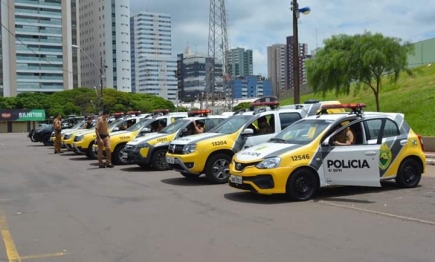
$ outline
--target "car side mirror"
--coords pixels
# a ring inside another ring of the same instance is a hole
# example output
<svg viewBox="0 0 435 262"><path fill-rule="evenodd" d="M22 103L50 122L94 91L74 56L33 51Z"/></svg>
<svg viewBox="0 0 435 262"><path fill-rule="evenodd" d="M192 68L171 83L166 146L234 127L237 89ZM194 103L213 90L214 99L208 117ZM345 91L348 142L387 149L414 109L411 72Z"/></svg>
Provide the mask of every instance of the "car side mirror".
<svg viewBox="0 0 435 262"><path fill-rule="evenodd" d="M139 132L144 134L145 133L150 133L151 131L151 129L149 128L143 128L143 129Z"/></svg>
<svg viewBox="0 0 435 262"><path fill-rule="evenodd" d="M115 132L120 130L120 128L118 127L114 127L113 130Z"/></svg>
<svg viewBox="0 0 435 262"><path fill-rule="evenodd" d="M253 129L249 128L247 128L242 131L242 135L253 135L254 133Z"/></svg>
<svg viewBox="0 0 435 262"><path fill-rule="evenodd" d="M322 147L329 147L330 145L330 141L331 137L327 137L322 143Z"/></svg>
<svg viewBox="0 0 435 262"><path fill-rule="evenodd" d="M186 128L184 128L180 131L179 136L179 137L183 137L183 136L187 135L188 131L188 129Z"/></svg>

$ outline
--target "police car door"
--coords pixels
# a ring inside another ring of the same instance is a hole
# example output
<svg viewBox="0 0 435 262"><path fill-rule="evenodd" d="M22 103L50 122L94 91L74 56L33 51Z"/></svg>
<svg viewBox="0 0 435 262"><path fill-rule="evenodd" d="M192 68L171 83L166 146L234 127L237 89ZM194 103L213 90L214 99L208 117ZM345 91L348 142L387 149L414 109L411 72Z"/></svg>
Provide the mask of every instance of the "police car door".
<svg viewBox="0 0 435 262"><path fill-rule="evenodd" d="M333 137L329 137L328 145L322 144L322 151L323 161L322 161L326 184L331 185L369 186L376 187L380 187L379 157L380 151L380 144L368 144L361 121L355 121L350 125L351 129L354 133L356 140L354 145L333 145Z"/></svg>
<svg viewBox="0 0 435 262"><path fill-rule="evenodd" d="M267 123L271 128L271 132L267 134L257 134L256 132L251 136L247 136L244 144L242 148L248 148L258 144L263 143L267 141L276 135L276 130L280 131L280 125L279 121L280 120L276 121L276 115L272 113L270 114L263 115L267 118ZM249 125L246 125L245 128L250 128ZM256 125L258 130L258 127L259 129L258 123ZM253 122L256 123L256 121Z"/></svg>

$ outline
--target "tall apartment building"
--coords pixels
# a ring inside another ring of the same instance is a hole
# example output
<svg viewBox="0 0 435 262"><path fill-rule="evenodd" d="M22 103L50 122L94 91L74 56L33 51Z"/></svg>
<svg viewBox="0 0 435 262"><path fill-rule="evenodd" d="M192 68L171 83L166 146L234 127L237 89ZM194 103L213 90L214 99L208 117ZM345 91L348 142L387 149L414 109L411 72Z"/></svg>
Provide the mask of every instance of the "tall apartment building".
<svg viewBox="0 0 435 262"><path fill-rule="evenodd" d="M131 30L131 47L132 75L131 73L133 92L157 95L174 102L178 100L178 91L176 74L177 70L177 58L172 55L172 37L171 16L166 14L153 13L149 12L142 12L130 18Z"/></svg>
<svg viewBox="0 0 435 262"><path fill-rule="evenodd" d="M71 46L72 40L72 23L71 0L2 0L0 7L2 28L1 29L1 56L0 85L3 89L3 95L8 98L22 92L45 92L49 93L73 88L73 63Z"/></svg>
<svg viewBox="0 0 435 262"><path fill-rule="evenodd" d="M294 40L293 36L288 36L286 39L286 48L287 52L286 61L287 68L286 69L286 85L287 89L294 89L294 55L293 51L294 45ZM306 73L305 60L308 53L308 45L299 43L299 71L300 85L307 83Z"/></svg>
<svg viewBox="0 0 435 262"><path fill-rule="evenodd" d="M279 96L282 90L286 90L286 74L287 68L286 59L287 55L286 50L286 44L276 44L271 46L268 46L267 51L268 78L271 80L274 95Z"/></svg>
<svg viewBox="0 0 435 262"><path fill-rule="evenodd" d="M131 92L130 29L130 1L100 0L79 0L79 22L80 39L77 52L80 52L81 86L101 88L101 78L103 78L103 88L113 88L123 92ZM103 74L99 73L103 70Z"/></svg>
<svg viewBox="0 0 435 262"><path fill-rule="evenodd" d="M231 74L232 78L241 77L246 76L253 75L253 54L252 50L246 50L243 48L234 48L236 49L231 49L226 55L226 60L229 65L229 72L227 73Z"/></svg>
<svg viewBox="0 0 435 262"><path fill-rule="evenodd" d="M201 93L206 91L206 82L207 72L206 66L208 62L211 62L209 57L193 53L188 47L183 54L178 54L177 57L178 87L180 100L189 97L194 97ZM222 74L222 64L215 64L215 79L218 79ZM222 83L217 82L216 85L218 86L222 86Z"/></svg>

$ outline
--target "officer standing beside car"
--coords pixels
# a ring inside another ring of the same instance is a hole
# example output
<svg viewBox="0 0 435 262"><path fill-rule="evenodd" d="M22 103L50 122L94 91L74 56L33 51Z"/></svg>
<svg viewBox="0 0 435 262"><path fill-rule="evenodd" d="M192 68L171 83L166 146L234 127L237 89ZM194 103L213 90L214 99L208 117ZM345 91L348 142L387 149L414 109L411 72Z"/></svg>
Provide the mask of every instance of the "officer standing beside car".
<svg viewBox="0 0 435 262"><path fill-rule="evenodd" d="M62 153L61 152L61 129L62 125L61 118L61 114L58 114L56 118L54 120L53 124L55 135L54 150L54 154Z"/></svg>
<svg viewBox="0 0 435 262"><path fill-rule="evenodd" d="M98 156L99 168L103 168L107 167L112 168L113 166L111 162L110 136L108 129L108 123L109 111L105 110L104 109L102 116L99 117L96 124L95 128L97 137L98 149ZM103 164L103 148L105 148L106 154L106 165Z"/></svg>

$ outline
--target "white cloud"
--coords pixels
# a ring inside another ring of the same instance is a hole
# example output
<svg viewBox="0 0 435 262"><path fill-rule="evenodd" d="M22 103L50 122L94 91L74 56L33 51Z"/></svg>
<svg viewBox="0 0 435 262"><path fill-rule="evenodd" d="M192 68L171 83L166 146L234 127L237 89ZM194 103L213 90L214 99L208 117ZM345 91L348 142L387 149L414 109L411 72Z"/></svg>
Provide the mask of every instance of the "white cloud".
<svg viewBox="0 0 435 262"><path fill-rule="evenodd" d="M309 6L312 12L307 15L301 15L299 21L299 42L307 43L310 50L323 45L323 40L333 35L342 33L349 34L363 33L364 30L383 33L384 35L402 38L404 40L415 42L428 38L435 37L435 16L433 12L435 8L435 1L414 0L413 2L402 0L299 0L299 7ZM290 0L285 1L277 0L238 0L236 1L227 1L226 5L229 42L231 48L240 47L252 49L254 54L254 73L260 73L267 76L267 46L279 43L285 43L286 37L292 34L292 14L290 8ZM132 15L139 11L148 11L168 14L172 15L173 31L173 46L174 54L182 53L189 42L191 50L206 54L208 45L208 31L209 1L187 0L182 1L176 0L151 0L147 1L137 0L131 0Z"/></svg>

